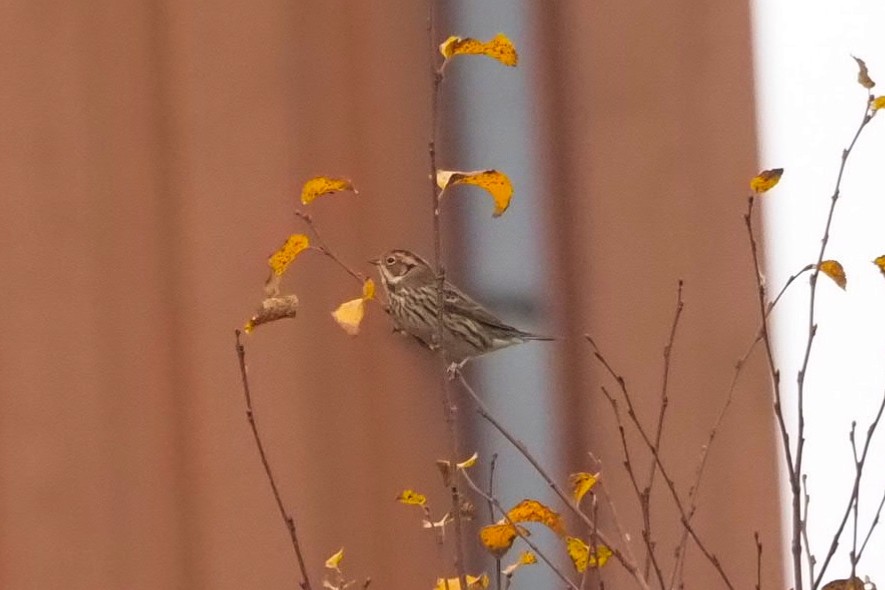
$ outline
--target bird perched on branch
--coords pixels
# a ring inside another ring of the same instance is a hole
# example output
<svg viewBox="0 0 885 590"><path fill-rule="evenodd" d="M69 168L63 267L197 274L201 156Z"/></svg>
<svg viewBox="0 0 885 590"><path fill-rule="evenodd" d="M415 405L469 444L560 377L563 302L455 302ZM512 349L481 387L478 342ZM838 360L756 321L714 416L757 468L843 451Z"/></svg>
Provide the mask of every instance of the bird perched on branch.
<svg viewBox="0 0 885 590"><path fill-rule="evenodd" d="M396 329L416 338L433 351L441 349L446 359L458 368L472 358L507 347L532 340L554 340L520 330L505 323L469 297L449 281L443 281L443 312L442 347L439 346L439 321L438 317L439 295L439 280L432 266L425 260L411 251L398 249L390 251L369 262L378 268L382 285L388 301L388 312L394 322Z"/></svg>

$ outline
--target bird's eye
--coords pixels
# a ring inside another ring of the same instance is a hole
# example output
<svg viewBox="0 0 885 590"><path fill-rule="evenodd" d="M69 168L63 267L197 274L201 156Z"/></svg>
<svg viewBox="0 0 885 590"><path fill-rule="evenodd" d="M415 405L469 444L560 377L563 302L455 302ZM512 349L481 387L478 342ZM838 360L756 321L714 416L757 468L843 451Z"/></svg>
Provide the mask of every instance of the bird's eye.
<svg viewBox="0 0 885 590"><path fill-rule="evenodd" d="M395 257L391 256L388 256L385 260L385 264L387 264L389 266L395 264L396 260Z"/></svg>

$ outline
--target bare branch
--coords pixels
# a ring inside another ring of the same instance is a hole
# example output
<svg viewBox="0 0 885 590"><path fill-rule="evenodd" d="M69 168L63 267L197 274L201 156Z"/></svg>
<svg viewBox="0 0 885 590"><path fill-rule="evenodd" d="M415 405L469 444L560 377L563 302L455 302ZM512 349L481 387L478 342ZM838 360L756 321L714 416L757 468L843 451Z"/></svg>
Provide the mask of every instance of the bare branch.
<svg viewBox="0 0 885 590"><path fill-rule="evenodd" d="M235 329L236 350L246 405L246 414L264 469L272 490L279 511L288 531L302 577L300 585L303 590L311 590L311 585L307 569L298 538L294 519L284 505L264 449L259 433L254 415L245 359L245 349L240 340L241 332Z"/></svg>

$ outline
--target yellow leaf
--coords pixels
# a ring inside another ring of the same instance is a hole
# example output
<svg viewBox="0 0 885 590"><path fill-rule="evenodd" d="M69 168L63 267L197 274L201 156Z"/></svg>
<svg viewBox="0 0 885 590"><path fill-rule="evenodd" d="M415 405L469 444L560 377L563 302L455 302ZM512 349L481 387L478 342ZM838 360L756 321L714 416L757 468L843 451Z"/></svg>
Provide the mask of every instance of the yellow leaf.
<svg viewBox="0 0 885 590"><path fill-rule="evenodd" d="M298 298L293 294L284 296L270 297L262 301L261 306L255 315L245 324L244 329L245 333L249 334L253 329L259 325L280 319L296 317L298 305Z"/></svg>
<svg viewBox="0 0 885 590"><path fill-rule="evenodd" d="M537 563L537 557L530 551L524 551L519 557L517 561L502 569L502 574L508 577L512 576L518 568L525 565L529 565Z"/></svg>
<svg viewBox="0 0 885 590"><path fill-rule="evenodd" d="M340 550L328 558L325 563L325 567L331 569L339 570L339 566L343 558L343 546Z"/></svg>
<svg viewBox="0 0 885 590"><path fill-rule="evenodd" d="M482 574L479 576L472 576L468 574L465 576L468 588L468 590L483 590L489 587L489 578L486 574ZM446 579L438 578L434 590L461 590L459 577Z"/></svg>
<svg viewBox="0 0 885 590"><path fill-rule="evenodd" d="M509 550L518 534L516 527L505 522L488 525L481 528L479 534L481 542L489 552L496 557L500 558ZM528 536L529 532L523 528L518 531Z"/></svg>
<svg viewBox="0 0 885 590"><path fill-rule="evenodd" d="M440 170L437 174L437 184L443 190L451 186L459 184L469 184L478 186L489 192L493 198L495 205L494 217L500 217L509 207L513 192L512 183L504 173L492 169L469 172Z"/></svg>
<svg viewBox="0 0 885 590"><path fill-rule="evenodd" d="M835 260L827 260L820 263L820 271L822 272L832 279L838 286L844 290L846 289L847 279L845 272L841 264Z"/></svg>
<svg viewBox="0 0 885 590"><path fill-rule="evenodd" d="M424 506L426 503L426 497L422 494L410 489L405 489L396 498L397 501L407 505L415 505Z"/></svg>
<svg viewBox="0 0 885 590"><path fill-rule="evenodd" d="M877 266L884 276L885 274L885 255L881 255L874 259L873 263Z"/></svg>
<svg viewBox="0 0 885 590"><path fill-rule="evenodd" d="M303 234L293 234L287 238L286 242L275 252L268 258L268 263L275 275L281 276L298 254L309 247L309 238Z"/></svg>
<svg viewBox="0 0 885 590"><path fill-rule="evenodd" d="M774 168L776 169L763 170L751 180L750 185L752 191L758 194L766 192L777 185L783 174L784 170L783 168Z"/></svg>
<svg viewBox="0 0 885 590"><path fill-rule="evenodd" d="M487 42L483 42L472 38L461 38L453 35L440 45L440 51L447 60L459 54L468 55L484 55L494 59L507 66L516 66L518 62L518 56L515 46L504 34L499 34Z"/></svg>
<svg viewBox="0 0 885 590"><path fill-rule="evenodd" d="M579 538L571 537L566 537L566 546L567 552L571 559L577 572L584 572L588 567L595 568L604 566L613 553L609 548L604 545L597 545L595 552L591 552L590 547Z"/></svg>
<svg viewBox="0 0 885 590"><path fill-rule="evenodd" d="M309 179L303 186L301 196L301 202L305 205L309 204L318 197L331 193L348 190L355 194L359 194L349 179L341 178L335 178L324 176L319 176Z"/></svg>
<svg viewBox="0 0 885 590"><path fill-rule="evenodd" d="M599 474L592 474L584 472L579 472L570 475L570 482L572 486L572 492L576 503L580 503L584 495L595 485L598 480Z"/></svg>
<svg viewBox="0 0 885 590"><path fill-rule="evenodd" d="M864 60L861 59L854 56L852 56L857 63L859 68L858 77L857 76L858 83L862 85L865 89L872 89L876 84L869 76L868 70Z"/></svg>
<svg viewBox="0 0 885 590"><path fill-rule="evenodd" d="M363 285L363 291L362 298L367 301L374 299L375 295L375 284L373 280L369 278L370 279L366 279Z"/></svg>
<svg viewBox="0 0 885 590"><path fill-rule="evenodd" d="M874 113L880 109L885 108L885 95L879 96L874 99L871 104L871 109Z"/></svg>
<svg viewBox="0 0 885 590"><path fill-rule="evenodd" d="M342 303L331 315L340 326L349 336L356 336L359 332L360 324L364 316L365 308L365 300L362 297Z"/></svg>
<svg viewBox="0 0 885 590"><path fill-rule="evenodd" d="M475 465L478 459L478 453L474 451L474 454L470 457L464 461L456 464L456 467L460 469L465 469L471 467Z"/></svg>
<svg viewBox="0 0 885 590"><path fill-rule="evenodd" d="M546 525L553 531L560 536L565 536L565 531L561 516L537 500L527 499L514 506L508 513L508 517L514 522L538 522Z"/></svg>

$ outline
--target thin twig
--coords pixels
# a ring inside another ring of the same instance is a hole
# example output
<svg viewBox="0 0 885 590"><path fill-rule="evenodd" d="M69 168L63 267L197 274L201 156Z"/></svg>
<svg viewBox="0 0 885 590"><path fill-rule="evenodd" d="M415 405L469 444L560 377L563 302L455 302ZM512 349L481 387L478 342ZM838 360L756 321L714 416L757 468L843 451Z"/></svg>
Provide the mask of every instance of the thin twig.
<svg viewBox="0 0 885 590"><path fill-rule="evenodd" d="M307 569L298 537L294 519L284 505L269 463L257 427L252 404L251 393L247 373L245 354L245 349L240 340L241 332L235 329L236 349L246 405L246 414L260 457L263 466L269 482L279 511L288 531L302 577L300 585L303 590L311 590L311 585Z"/></svg>
<svg viewBox="0 0 885 590"><path fill-rule="evenodd" d="M873 520L871 523L857 556L858 562L862 556L867 544L871 537L874 530L879 522L882 510L885 505L885 492L884 492Z"/></svg>
<svg viewBox="0 0 885 590"><path fill-rule="evenodd" d="M734 590L733 585L724 570L716 555L710 552L700 538L688 519L683 503L675 487L675 483L669 475L656 448L638 418L630 395L623 377L615 371L601 352L594 340L588 335L584 335L594 350L594 356L602 365L617 383L628 407L628 415L633 423L654 460L658 465L661 475L665 481L680 515L683 526L688 532L697 546L718 573L723 581L729 589Z"/></svg>
<svg viewBox="0 0 885 590"><path fill-rule="evenodd" d="M831 198L831 202L815 266L810 277L808 327L806 345L801 365L797 375L797 402L798 422L795 461L791 483L793 498L792 506L793 536L794 584L797 589L802 587L801 550L799 546L801 542L802 514L799 478L803 472L803 464L805 441L805 428L804 401L806 377L813 345L817 330L816 316L817 282L820 272L820 267L825 255L834 214L840 195L841 184L848 159L863 130L872 118L870 107L874 96L869 92L864 107L863 117L848 147L843 150L839 169Z"/></svg>
<svg viewBox="0 0 885 590"><path fill-rule="evenodd" d="M816 564L816 557L814 556L808 536L808 513L811 500L807 485L807 474L802 474L802 485L804 500L804 509L802 523L802 537L806 552L806 559L808 563L810 581L814 581L814 572Z"/></svg>
<svg viewBox="0 0 885 590"><path fill-rule="evenodd" d="M762 554L763 547L759 536L759 532L755 530L754 534L754 538L756 549L756 584L755 586L756 590L761 590L762 586L761 580L762 578L761 574Z"/></svg>
<svg viewBox="0 0 885 590"><path fill-rule="evenodd" d="M684 308L683 293L683 282L680 278L678 283L676 308L668 340L663 351L663 370L661 390L661 398L655 435L655 447L660 453L665 415L669 404L668 392L669 378L671 363L671 355L680 318ZM646 484L641 493L640 501L642 505L644 528L643 537L647 536L646 545L646 556L644 564L644 575L648 577L650 564L654 559L655 544L652 538L651 511L651 494L657 466L656 462L651 461ZM660 575L660 567L657 572L663 589L663 580Z"/></svg>
<svg viewBox="0 0 885 590"><path fill-rule="evenodd" d="M859 491L863 471L872 439L885 409L885 393L883 393L882 401L875 417L868 428L865 443L860 457L857 461L855 478L851 494L839 525L835 533L832 538L831 544L826 557L823 562L821 569L814 581L812 588L814 590L819 586L830 562L837 549L841 535L846 524Z"/></svg>
<svg viewBox="0 0 885 590"><path fill-rule="evenodd" d="M498 453L493 453L490 462L488 485L488 493L489 497L494 497L494 479L495 469L498 457ZM495 572L496 586L497 590L501 590L502 586L502 573L501 560L499 556L495 555ZM494 504L488 499L487 504L490 521L494 521Z"/></svg>
<svg viewBox="0 0 885 590"><path fill-rule="evenodd" d="M568 496L559 484L552 479L537 459L520 440L516 439L489 411L485 404L473 388L467 381L460 370L456 370L455 374L465 390L475 403L478 414L495 428L528 462L561 500L587 527L594 527L593 522ZM648 582L642 575L634 559L628 557L615 545L614 545L600 529L598 533L601 542L611 549L615 558L636 581L642 590L649 590Z"/></svg>
<svg viewBox="0 0 885 590"><path fill-rule="evenodd" d="M653 548L649 528L648 507L649 497L640 490L631 461L624 425L617 402L603 385L601 390L613 409L616 419L624 456L623 464L631 482L638 500L645 524L641 533L646 547L646 558L653 568L654 572L658 579L662 590L665 588L662 571L658 563Z"/></svg>
<svg viewBox="0 0 885 590"><path fill-rule="evenodd" d="M463 468L457 470L465 480L471 489L493 505L497 509L508 524L512 527L515 532L549 567L557 576L573 590L580 590L580 588L565 575L540 549L520 528L518 524L512 520L508 513L501 505L497 498L488 494L477 485Z"/></svg>
<svg viewBox="0 0 885 590"><path fill-rule="evenodd" d="M361 284L367 279L363 274L355 271L345 263L330 249L322 238L314 221L311 215L300 210L296 210L294 214L306 224L313 235L315 244L312 248L329 258Z"/></svg>

